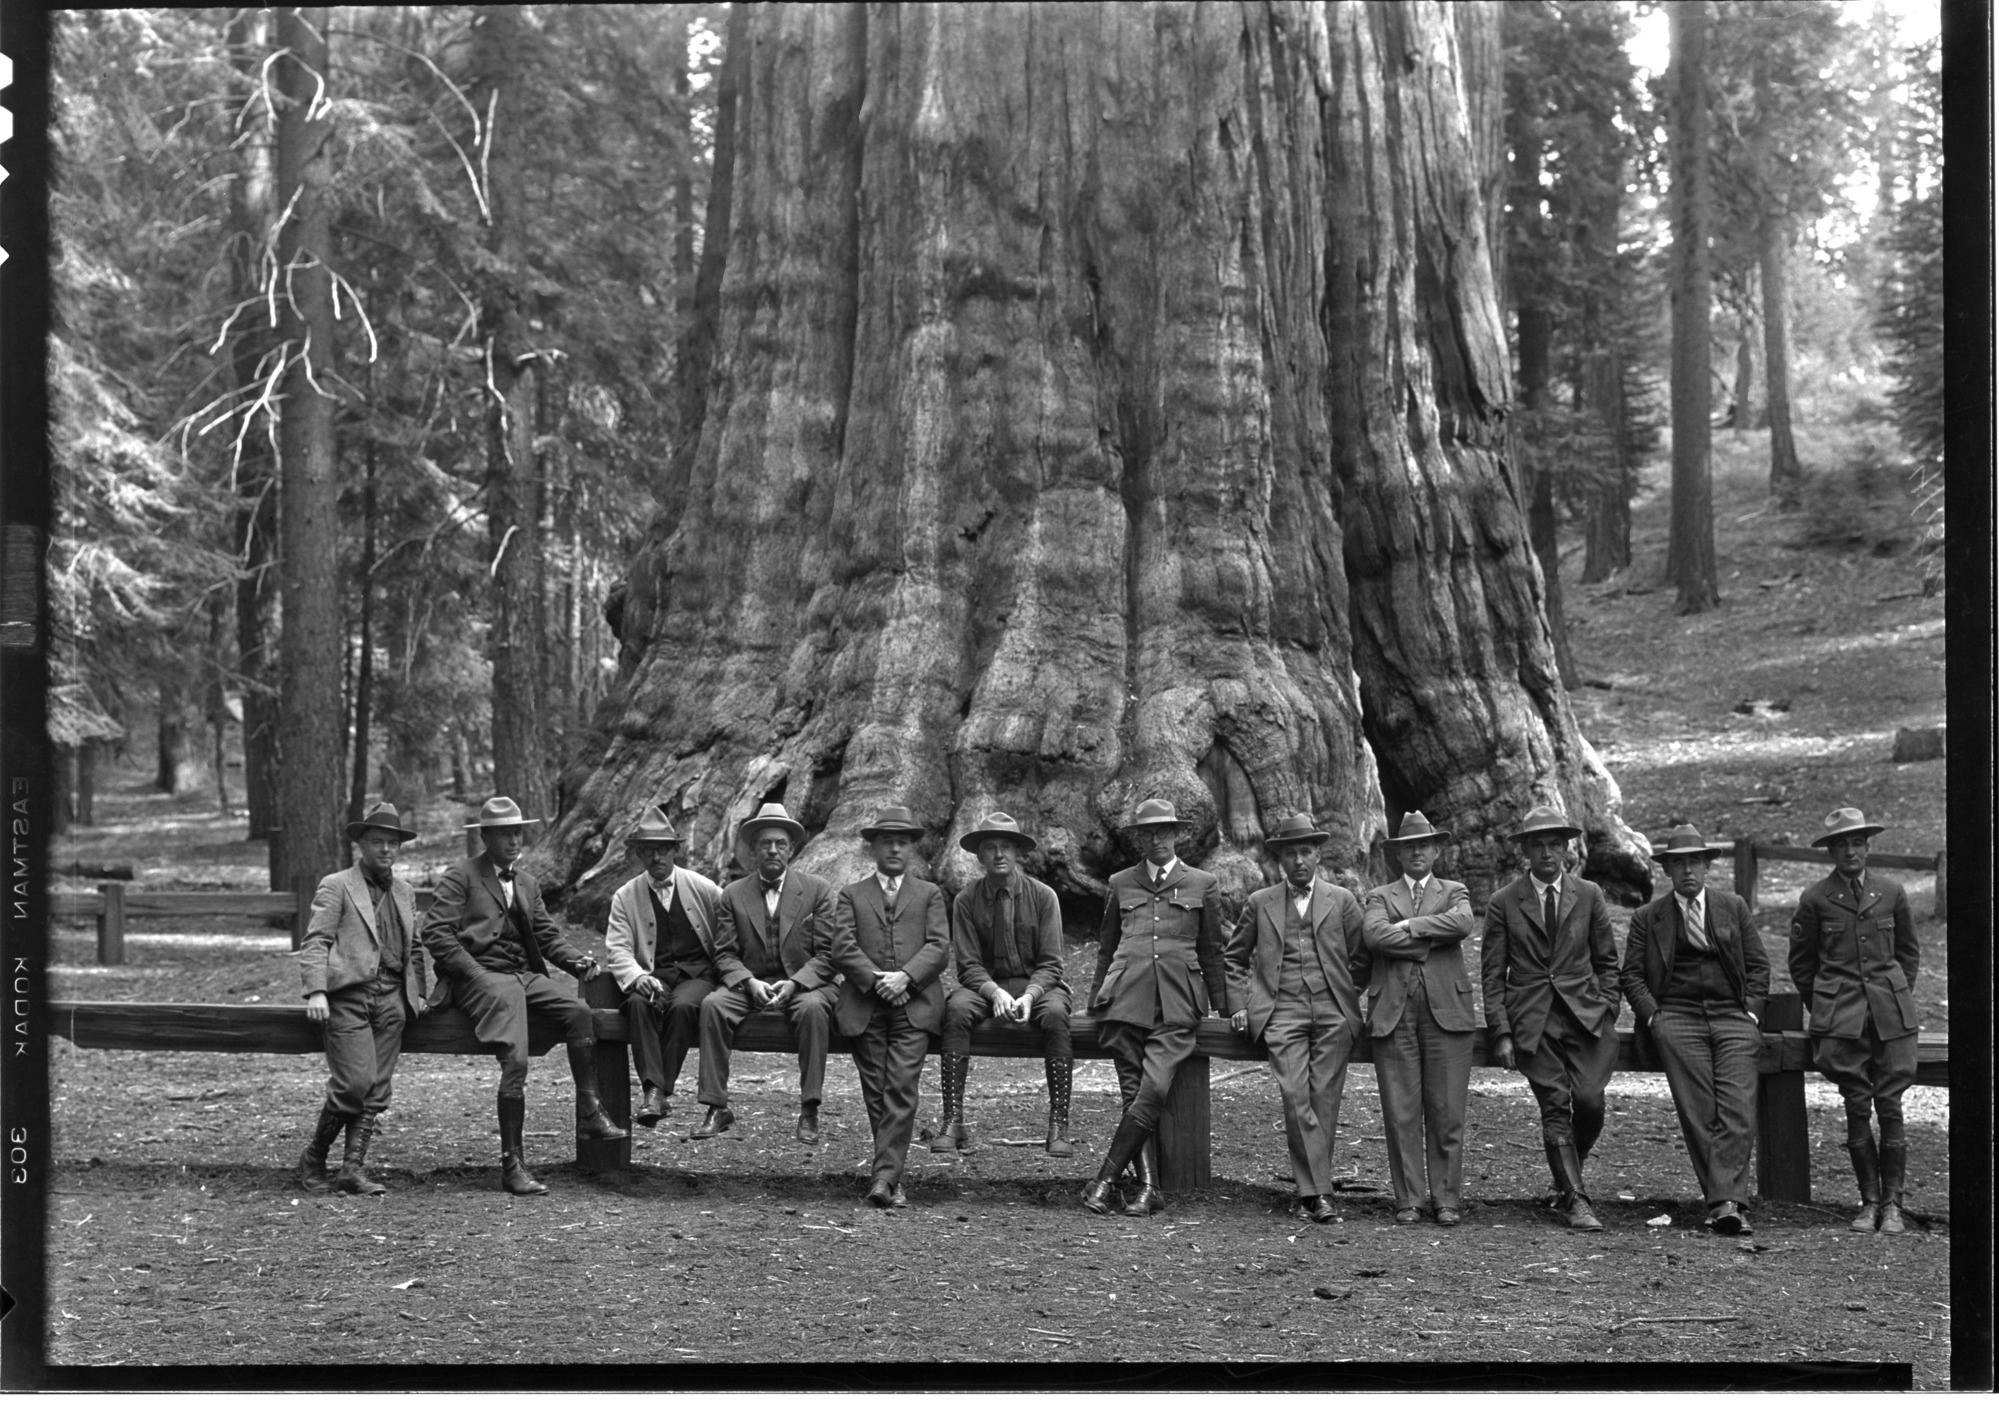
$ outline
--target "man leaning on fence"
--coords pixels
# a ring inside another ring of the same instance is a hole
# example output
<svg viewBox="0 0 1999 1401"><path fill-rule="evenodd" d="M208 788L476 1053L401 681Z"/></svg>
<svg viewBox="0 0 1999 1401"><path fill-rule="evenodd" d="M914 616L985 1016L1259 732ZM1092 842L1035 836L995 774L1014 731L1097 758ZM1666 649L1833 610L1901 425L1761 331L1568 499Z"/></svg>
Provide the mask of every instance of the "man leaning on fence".
<svg viewBox="0 0 1999 1401"><path fill-rule="evenodd" d="M300 1184L308 1190L374 1195L387 1190L365 1174L365 1160L378 1116L387 1108L406 1021L424 1012L430 981L424 950L417 938L414 890L393 871L401 843L415 839L393 806L378 803L345 829L358 854L354 866L322 878L313 896L309 926L298 953L308 1019L321 1025L329 1071L326 1096L315 1130L298 1166ZM346 1134L344 1160L336 1175L328 1179L328 1152L344 1126Z"/></svg>
<svg viewBox="0 0 1999 1401"><path fill-rule="evenodd" d="M1899 1234L1904 1230L1901 1209L1908 1158L1901 1098L1916 1076L1918 1023L1913 990L1921 958L1910 903L1899 883L1867 870L1868 839L1886 828L1868 822L1857 807L1832 811L1812 845L1829 848L1836 870L1804 892L1790 925L1789 967L1794 985L1808 1001L1814 1064L1837 1087L1845 1103L1848 1150L1861 1194L1860 1212L1850 1224L1853 1231ZM1878 1150L1869 1119L1879 1118Z"/></svg>

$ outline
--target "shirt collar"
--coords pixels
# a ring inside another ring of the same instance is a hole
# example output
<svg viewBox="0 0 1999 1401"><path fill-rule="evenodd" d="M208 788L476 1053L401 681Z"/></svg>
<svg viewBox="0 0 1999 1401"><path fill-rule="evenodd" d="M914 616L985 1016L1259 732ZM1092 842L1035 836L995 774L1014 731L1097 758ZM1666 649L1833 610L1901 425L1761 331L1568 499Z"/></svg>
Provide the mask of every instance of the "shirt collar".
<svg viewBox="0 0 1999 1401"><path fill-rule="evenodd" d="M664 883L654 883L647 877L648 887L663 905L670 906L675 890L675 882L670 875Z"/></svg>
<svg viewBox="0 0 1999 1401"><path fill-rule="evenodd" d="M1679 895L1677 891L1674 892L1674 897L1683 908L1690 906L1698 913L1704 913L1705 896L1706 892L1704 888L1690 899Z"/></svg>
<svg viewBox="0 0 1999 1401"><path fill-rule="evenodd" d="M902 876L891 877L877 869L874 873L875 878L886 895L893 895L903 878Z"/></svg>
<svg viewBox="0 0 1999 1401"><path fill-rule="evenodd" d="M1016 871L1011 873L1003 879L996 882L990 874L982 874L977 883L980 893L989 901L996 900L1002 892L1017 898L1020 872Z"/></svg>
<svg viewBox="0 0 1999 1401"><path fill-rule="evenodd" d="M1170 876L1178 864L1177 855L1172 857L1162 866L1155 866L1148 860L1146 864L1151 883L1156 884Z"/></svg>
<svg viewBox="0 0 1999 1401"><path fill-rule="evenodd" d="M1429 878L1428 876L1418 879L1405 874L1403 878L1413 900L1419 897L1423 891Z"/></svg>
<svg viewBox="0 0 1999 1401"><path fill-rule="evenodd" d="M1545 884L1530 873L1530 879L1534 887L1537 899L1545 900L1547 892L1551 890L1556 891L1559 897L1563 877L1558 875L1555 881Z"/></svg>

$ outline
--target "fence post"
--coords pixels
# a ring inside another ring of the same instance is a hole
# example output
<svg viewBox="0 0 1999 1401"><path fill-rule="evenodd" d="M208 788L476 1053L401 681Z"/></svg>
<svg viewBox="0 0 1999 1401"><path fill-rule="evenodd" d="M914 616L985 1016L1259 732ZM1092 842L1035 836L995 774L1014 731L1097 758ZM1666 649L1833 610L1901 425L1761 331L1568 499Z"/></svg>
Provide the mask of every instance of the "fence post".
<svg viewBox="0 0 1999 1401"><path fill-rule="evenodd" d="M124 937L125 912L124 905L125 886L121 883L109 883L98 886L103 904L97 919L97 962L104 967L125 964Z"/></svg>
<svg viewBox="0 0 1999 1401"><path fill-rule="evenodd" d="M291 926L291 947L295 951L301 948L309 928L312 903L317 883L309 877L298 877L293 888L296 903Z"/></svg>
<svg viewBox="0 0 1999 1401"><path fill-rule="evenodd" d="M1757 1178L1759 1195L1767 1200L1807 1203L1811 1202L1810 1145L1803 1066L1794 1069L1784 1068L1760 1075L1757 1111ZM1765 1005L1761 1027L1766 1035L1804 1029L1803 999L1797 992L1771 995Z"/></svg>
<svg viewBox="0 0 1999 1401"><path fill-rule="evenodd" d="M606 1114L629 1136L615 1140L576 1138L577 1166L586 1173L631 1167L631 1141L629 1134L632 1126L628 1042L599 1039L595 1047L595 1076L598 1093ZM623 999L611 974L601 970L595 977L579 983L579 994L592 1009L621 1009Z"/></svg>
<svg viewBox="0 0 1999 1401"><path fill-rule="evenodd" d="M1161 1187L1166 1192L1207 1189L1211 1181L1211 1129L1210 1058L1196 1054L1183 1061L1178 1068L1156 1130Z"/></svg>
<svg viewBox="0 0 1999 1401"><path fill-rule="evenodd" d="M1735 839L1733 846L1735 893L1747 903L1753 912L1757 905L1756 892L1758 873L1753 836L1742 836Z"/></svg>

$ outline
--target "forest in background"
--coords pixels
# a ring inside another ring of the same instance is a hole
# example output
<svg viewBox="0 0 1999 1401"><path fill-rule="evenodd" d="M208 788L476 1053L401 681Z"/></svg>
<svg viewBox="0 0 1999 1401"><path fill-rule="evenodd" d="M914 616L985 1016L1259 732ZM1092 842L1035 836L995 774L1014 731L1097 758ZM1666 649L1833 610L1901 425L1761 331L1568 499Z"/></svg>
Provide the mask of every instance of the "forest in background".
<svg viewBox="0 0 1999 1401"><path fill-rule="evenodd" d="M93 769L140 726L156 728L163 789L208 788L258 836L283 832L284 815L384 796L410 816L499 789L552 816L566 812L615 731L646 643L623 617L632 563L687 512L711 384L730 210L731 112L754 48L742 7L509 7L68 12L57 22L54 210L58 328L51 350L61 517L48 572L60 646L51 721L69 778L64 815L89 823ZM1941 172L1936 45L1908 43L1885 7L1802 2L1674 6L1675 71L1646 76L1629 57L1643 6L1508 0L1452 11L1465 124L1511 364L1505 457L1540 568L1541 602L1563 684L1573 686L1554 559L1566 540L1587 542L1586 581L1626 571L1667 578L1682 611L1716 602L1710 527L1704 574L1695 433L1673 432L1675 531L1667 559L1632 558L1628 520L1638 463L1673 420L1716 432L1768 427L1771 491L1781 508L1849 515L1884 473L1922 481L1931 537L1911 571L1941 581ZM1903 455L1805 461L1791 429L1795 420L1895 423ZM1690 343L1667 293L1697 271L1676 261L1675 228L1699 219L1712 302ZM272 842L272 883L339 861L334 821L307 843ZM1228 823L1232 754L1217 749L1216 807ZM1674 174L1694 149L1702 178Z"/></svg>

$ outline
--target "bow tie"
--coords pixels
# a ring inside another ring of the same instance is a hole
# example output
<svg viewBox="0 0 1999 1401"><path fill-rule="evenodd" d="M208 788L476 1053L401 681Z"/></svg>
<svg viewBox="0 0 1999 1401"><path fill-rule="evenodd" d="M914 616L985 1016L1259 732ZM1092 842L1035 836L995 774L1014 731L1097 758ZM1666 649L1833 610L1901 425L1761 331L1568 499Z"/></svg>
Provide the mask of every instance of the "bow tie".
<svg viewBox="0 0 1999 1401"><path fill-rule="evenodd" d="M762 892L767 895L780 893L782 888L782 880L775 883L767 882L761 882Z"/></svg>
<svg viewBox="0 0 1999 1401"><path fill-rule="evenodd" d="M499 880L503 882L513 881L514 875L512 868L504 868L496 871L496 875Z"/></svg>

